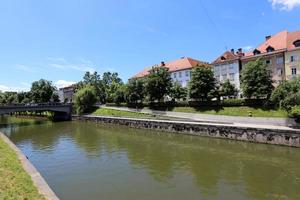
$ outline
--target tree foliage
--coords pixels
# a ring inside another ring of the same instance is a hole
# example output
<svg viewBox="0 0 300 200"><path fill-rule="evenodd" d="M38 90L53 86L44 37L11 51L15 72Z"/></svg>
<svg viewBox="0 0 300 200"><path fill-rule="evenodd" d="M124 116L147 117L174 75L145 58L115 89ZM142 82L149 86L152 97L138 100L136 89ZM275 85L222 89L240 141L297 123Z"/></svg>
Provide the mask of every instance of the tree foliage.
<svg viewBox="0 0 300 200"><path fill-rule="evenodd" d="M96 91L94 87L90 85L87 85L77 91L74 98L74 104L76 111L77 114L81 114L88 111L89 109L93 107L93 106L97 101Z"/></svg>
<svg viewBox="0 0 300 200"><path fill-rule="evenodd" d="M221 84L220 89L220 96L229 98L234 97L236 96L238 91L237 90L235 87L234 83L233 85L229 80L226 80L225 82Z"/></svg>
<svg viewBox="0 0 300 200"><path fill-rule="evenodd" d="M300 105L300 78L297 78L297 79L286 81L279 85L273 92L271 96L271 101L282 108L289 111L293 106Z"/></svg>
<svg viewBox="0 0 300 200"><path fill-rule="evenodd" d="M56 89L53 85L51 81L46 80L42 79L41 79L38 81L33 82L31 88L30 92L32 101L36 103L41 103L48 102L51 100L53 93Z"/></svg>
<svg viewBox="0 0 300 200"><path fill-rule="evenodd" d="M214 75L211 69L204 66L196 66L192 71L192 75L191 80L189 86L189 97L193 99L199 100L200 98L203 102L203 100L210 100L210 98L212 98L209 94L213 92L216 86L215 82Z"/></svg>
<svg viewBox="0 0 300 200"><path fill-rule="evenodd" d="M86 85L92 85L95 89L96 94L98 99L101 103L105 103L106 101L106 89L104 83L101 79L100 75L95 71L95 72L91 74L90 72L86 72L83 78L83 82L82 82L78 85L80 89Z"/></svg>
<svg viewBox="0 0 300 200"><path fill-rule="evenodd" d="M145 93L144 88L144 83L143 79L139 78L134 78L129 80L126 86L126 93L125 91L126 100L128 103L132 103L135 104L140 103L143 101Z"/></svg>
<svg viewBox="0 0 300 200"><path fill-rule="evenodd" d="M187 88L181 86L181 84L177 82L174 82L172 85L172 87L170 91L170 97L174 100L186 99L187 95Z"/></svg>
<svg viewBox="0 0 300 200"><path fill-rule="evenodd" d="M168 94L171 88L172 84L172 80L169 71L168 73L168 68L164 67L154 67L150 70L150 74L146 77L146 91L149 97L150 102L151 101L155 101L156 100L160 101L162 100L164 96Z"/></svg>
<svg viewBox="0 0 300 200"><path fill-rule="evenodd" d="M272 81L268 67L263 61L262 59L257 59L256 61L252 61L246 64L241 73L241 86L243 93L244 96L248 98L269 98L272 92L273 88Z"/></svg>

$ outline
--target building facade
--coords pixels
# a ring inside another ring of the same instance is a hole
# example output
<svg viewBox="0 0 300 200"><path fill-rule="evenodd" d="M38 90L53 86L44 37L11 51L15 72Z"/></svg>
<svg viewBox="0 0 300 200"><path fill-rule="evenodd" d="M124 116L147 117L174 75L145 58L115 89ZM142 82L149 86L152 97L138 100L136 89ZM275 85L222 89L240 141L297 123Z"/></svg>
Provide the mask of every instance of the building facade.
<svg viewBox="0 0 300 200"><path fill-rule="evenodd" d="M173 82L177 82L181 84L182 87L187 87L191 78L191 69L197 66L201 66L210 67L210 65L206 62L201 61L194 59L186 57L181 57L183 58L174 61L166 62L162 62L159 64L152 66L155 67L162 66L168 68L171 77L173 81ZM137 78L141 78L147 76L152 68L153 67L148 67L133 77Z"/></svg>
<svg viewBox="0 0 300 200"><path fill-rule="evenodd" d="M214 61L212 63L215 78L218 83L221 84L228 80L233 84L238 91L240 91L240 69L241 65L240 58L243 54L241 49L240 49L235 53L233 48L231 51L227 51L220 56Z"/></svg>
<svg viewBox="0 0 300 200"><path fill-rule="evenodd" d="M287 51L285 53L285 65L286 79L289 80L293 79L300 76L300 31L295 31L297 32L293 32L288 35Z"/></svg>
<svg viewBox="0 0 300 200"><path fill-rule="evenodd" d="M72 103L74 94L75 92L75 85L72 85L67 87L61 88L59 88L58 93L59 98L60 102L68 103Z"/></svg>

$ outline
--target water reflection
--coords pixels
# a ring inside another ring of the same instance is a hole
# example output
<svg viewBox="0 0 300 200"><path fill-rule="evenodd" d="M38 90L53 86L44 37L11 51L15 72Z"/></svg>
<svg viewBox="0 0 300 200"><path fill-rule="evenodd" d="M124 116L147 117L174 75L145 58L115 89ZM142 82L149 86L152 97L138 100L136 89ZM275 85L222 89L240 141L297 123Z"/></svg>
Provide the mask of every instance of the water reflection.
<svg viewBox="0 0 300 200"><path fill-rule="evenodd" d="M49 182L64 199L78 199L83 194L88 195L90 199L96 198L101 194L108 199L115 199L123 197L127 199L183 199L183 194L192 196L188 199L300 199L300 170L299 166L300 160L300 149L266 145L262 145L225 140L213 139L154 132L144 130L130 129L126 127L78 122L65 122L61 123L45 123L10 129L10 137L22 150L31 155L32 160ZM67 186L71 180L80 183L81 191L71 190ZM135 184L137 192L128 191L128 185ZM152 189L158 194L144 194ZM57 167L61 168L60 174L56 173ZM113 188L118 188L119 192L112 192ZM136 180L138 175L143 180ZM102 190L94 185L101 185ZM131 179L131 183L123 182ZM153 180L147 178L148 174Z"/></svg>

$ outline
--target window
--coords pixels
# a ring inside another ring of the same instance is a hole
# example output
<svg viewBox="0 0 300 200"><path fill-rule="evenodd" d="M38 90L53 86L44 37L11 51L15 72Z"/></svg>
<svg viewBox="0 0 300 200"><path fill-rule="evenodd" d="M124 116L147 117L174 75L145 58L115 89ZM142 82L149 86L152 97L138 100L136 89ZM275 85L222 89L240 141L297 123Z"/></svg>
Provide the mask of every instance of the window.
<svg viewBox="0 0 300 200"><path fill-rule="evenodd" d="M189 71L185 71L186 77L190 76L189 75Z"/></svg>
<svg viewBox="0 0 300 200"><path fill-rule="evenodd" d="M291 71L292 75L296 75L297 73L297 69L298 68L295 67L291 68Z"/></svg>
<svg viewBox="0 0 300 200"><path fill-rule="evenodd" d="M298 60L297 56L293 55L290 57L290 62L294 62Z"/></svg>
<svg viewBox="0 0 300 200"><path fill-rule="evenodd" d="M176 78L176 71L174 74L174 78Z"/></svg>
<svg viewBox="0 0 300 200"><path fill-rule="evenodd" d="M300 40L297 40L293 43L295 47L300 47Z"/></svg>
<svg viewBox="0 0 300 200"><path fill-rule="evenodd" d="M266 49L267 52L271 52L275 50L272 46L268 46Z"/></svg>
<svg viewBox="0 0 300 200"><path fill-rule="evenodd" d="M276 59L276 63L279 64L283 64L283 57L277 57Z"/></svg>
<svg viewBox="0 0 300 200"><path fill-rule="evenodd" d="M277 75L281 76L283 74L283 70L281 68L277 68Z"/></svg>
<svg viewBox="0 0 300 200"><path fill-rule="evenodd" d="M223 82L224 81L228 80L227 79L227 75L222 75Z"/></svg>
<svg viewBox="0 0 300 200"><path fill-rule="evenodd" d="M232 82L234 79L234 73L230 73L229 76L229 78Z"/></svg>
<svg viewBox="0 0 300 200"><path fill-rule="evenodd" d="M183 77L182 76L182 72L179 72L179 78Z"/></svg>
<svg viewBox="0 0 300 200"><path fill-rule="evenodd" d="M270 60L266 60L266 64L268 65L272 64L272 61Z"/></svg>

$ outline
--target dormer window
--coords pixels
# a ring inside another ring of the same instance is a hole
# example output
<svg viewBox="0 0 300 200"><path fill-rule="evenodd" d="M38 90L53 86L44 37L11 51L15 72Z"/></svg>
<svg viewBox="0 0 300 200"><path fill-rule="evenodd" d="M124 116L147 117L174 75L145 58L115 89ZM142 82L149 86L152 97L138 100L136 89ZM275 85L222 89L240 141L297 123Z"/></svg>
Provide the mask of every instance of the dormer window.
<svg viewBox="0 0 300 200"><path fill-rule="evenodd" d="M268 46L266 49L267 52L273 52L275 50L272 46Z"/></svg>
<svg viewBox="0 0 300 200"><path fill-rule="evenodd" d="M295 42L293 43L295 47L300 47L300 40L295 40L297 41L293 41Z"/></svg>
<svg viewBox="0 0 300 200"><path fill-rule="evenodd" d="M221 56L221 60L225 60L227 59L223 56Z"/></svg>
<svg viewBox="0 0 300 200"><path fill-rule="evenodd" d="M254 55L257 55L261 53L259 50L255 49L253 52Z"/></svg>

